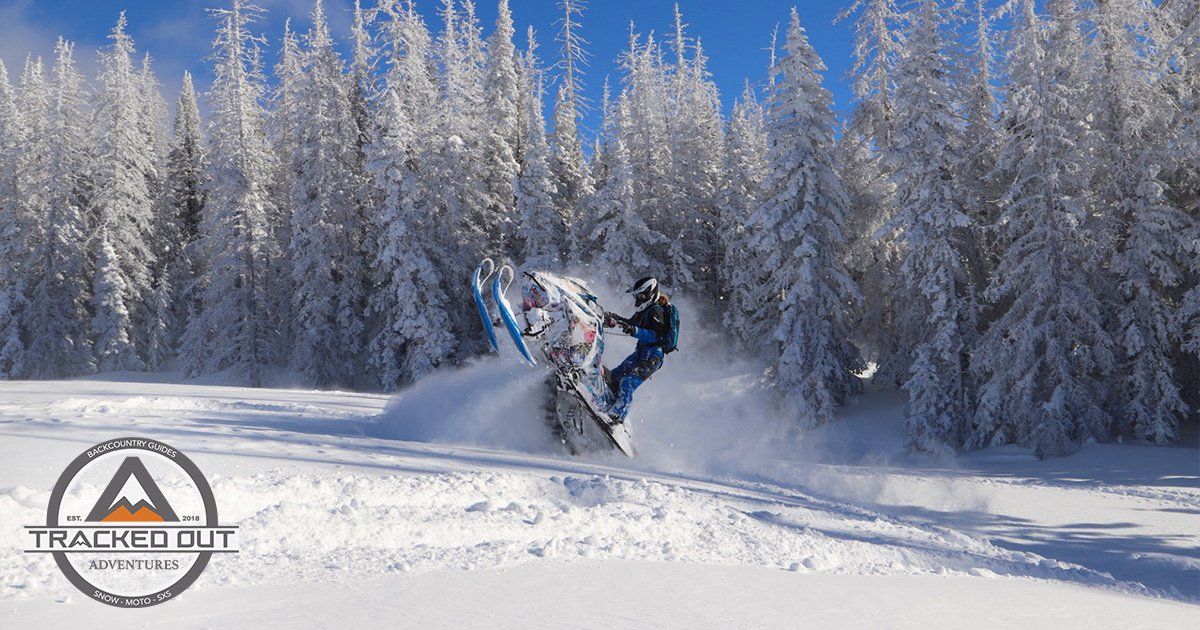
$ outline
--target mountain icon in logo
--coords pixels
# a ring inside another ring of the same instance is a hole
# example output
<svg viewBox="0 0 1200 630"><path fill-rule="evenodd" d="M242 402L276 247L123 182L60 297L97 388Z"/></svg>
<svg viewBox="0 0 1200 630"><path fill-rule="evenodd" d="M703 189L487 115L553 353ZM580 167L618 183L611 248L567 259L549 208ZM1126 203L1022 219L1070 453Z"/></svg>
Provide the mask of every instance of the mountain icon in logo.
<svg viewBox="0 0 1200 630"><path fill-rule="evenodd" d="M126 457L86 518L87 521L112 523L121 522L170 522L179 521L178 517L142 462L138 457Z"/></svg>

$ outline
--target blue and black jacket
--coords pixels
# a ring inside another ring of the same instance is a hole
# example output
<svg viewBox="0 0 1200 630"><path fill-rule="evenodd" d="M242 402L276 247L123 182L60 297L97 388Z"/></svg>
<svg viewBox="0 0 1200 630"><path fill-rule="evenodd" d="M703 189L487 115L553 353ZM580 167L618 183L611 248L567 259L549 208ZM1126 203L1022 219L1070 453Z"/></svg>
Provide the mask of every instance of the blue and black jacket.
<svg viewBox="0 0 1200 630"><path fill-rule="evenodd" d="M663 348L668 337L671 333L671 326L665 306L660 303L656 303L633 315L628 322L634 326L632 335L638 340L636 349L638 357L655 356L660 359L663 355Z"/></svg>

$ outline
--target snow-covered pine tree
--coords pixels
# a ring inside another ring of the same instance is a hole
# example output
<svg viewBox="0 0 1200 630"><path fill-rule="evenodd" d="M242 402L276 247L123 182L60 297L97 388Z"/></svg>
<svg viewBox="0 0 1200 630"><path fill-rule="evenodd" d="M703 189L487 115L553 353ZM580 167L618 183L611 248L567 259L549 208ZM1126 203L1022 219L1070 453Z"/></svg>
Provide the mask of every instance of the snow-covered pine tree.
<svg viewBox="0 0 1200 630"><path fill-rule="evenodd" d="M436 45L436 56L441 66L441 92L436 113L436 134L424 136L432 150L430 158L425 163L421 176L438 208L437 213L443 225L434 262L447 278L466 278L483 256L499 255L503 245L494 236L501 233L498 215L489 211L483 143L487 127L485 100L486 55L479 25L472 1L462 2L461 12L453 0L444 0L441 15L445 27ZM478 318L468 301L453 301L448 311L455 334L459 335L458 358L467 358L485 350L486 342L477 334Z"/></svg>
<svg viewBox="0 0 1200 630"><path fill-rule="evenodd" d="M152 204L153 222L149 229L148 242L154 257L151 285L140 321L136 323L141 355L148 370L162 369L175 352L177 325L174 310L169 306L176 301L175 290L171 276L172 261L177 255L178 233L177 218L167 205L169 198L167 194L165 164L169 151L169 139L167 127L167 105L160 92L160 87L153 71L150 54L145 53L139 71L139 82L142 109L140 121L140 128L147 150L147 166L145 174Z"/></svg>
<svg viewBox="0 0 1200 630"><path fill-rule="evenodd" d="M352 53L347 76L350 104L357 132L355 160L353 166L359 187L354 191L356 220L364 231L370 223L369 212L379 206L374 196L378 193L372 185L367 166L366 147L374 136L375 121L371 104L379 95L376 70L379 53L368 27L370 15L362 9L359 0L355 0L351 33ZM365 289L369 290L373 283L369 270L370 261L375 258L375 239L367 238L365 232L360 237L364 274Z"/></svg>
<svg viewBox="0 0 1200 630"><path fill-rule="evenodd" d="M624 95L618 98L616 115L606 120L607 149L604 155L608 177L605 186L591 197L589 213L595 217L596 225L590 239L596 243L592 265L612 283L622 287L630 285L643 274L659 274L652 252L665 246L664 239L657 233L647 227L638 210L634 187L635 181L628 151L624 143L625 135L620 129L628 119L628 102Z"/></svg>
<svg viewBox="0 0 1200 630"><path fill-rule="evenodd" d="M895 214L882 231L896 241L901 260L891 295L906 296L900 304L894 305L901 352L914 357L902 387L908 392L906 442L908 449L948 456L963 441L970 408L968 387L965 377L967 353L974 334L974 295L970 276L964 264L971 246L970 218L965 214L960 183L954 176L963 145L952 88L951 61L948 56L950 17L938 0L919 0L913 11L906 36L907 51L895 69L893 167Z"/></svg>
<svg viewBox="0 0 1200 630"><path fill-rule="evenodd" d="M31 378L62 378L94 370L88 327L86 270L88 258L85 209L88 199L88 95L83 77L76 68L73 55L74 46L60 38L57 43L47 124L42 141L48 144L45 171L45 212L39 240L31 253L32 286L25 320L29 342L29 359L25 375Z"/></svg>
<svg viewBox="0 0 1200 630"><path fill-rule="evenodd" d="M14 249L4 263L13 265L13 276L16 280L10 295L13 300L9 330L17 341L13 346L18 352L9 370L9 377L25 379L35 367L36 358L32 353L29 325L33 315L30 288L39 281L38 257L32 253L43 246L49 210L51 183L48 179L51 145L49 133L51 113L50 93L41 59L30 56L26 58L15 101L16 121L11 151L14 198L12 203L13 223L17 228L12 234Z"/></svg>
<svg viewBox="0 0 1200 630"><path fill-rule="evenodd" d="M528 269L543 268L562 268L567 228L566 219L556 199L555 179L550 167L550 149L547 138L543 112L543 75L536 56L532 28L528 38L529 44L524 57L523 70L528 79L530 95L523 99L526 108L522 115L527 120L525 137L522 143L524 159L517 181L516 192L517 197L516 210L520 221L518 233L522 246L523 266Z"/></svg>
<svg viewBox="0 0 1200 630"><path fill-rule="evenodd" d="M855 0L838 15L837 21L843 21L855 16L854 62L850 72L853 77L852 88L858 103L852 122L853 132L870 137L877 148L884 150L891 146L892 135L895 129L893 96L892 91L894 83L892 76L895 66L905 52L904 28L905 15L898 9L896 0Z"/></svg>
<svg viewBox="0 0 1200 630"><path fill-rule="evenodd" d="M293 291L293 330L291 368L315 387L351 386L358 372L357 359L364 333L364 262L361 258L363 234L356 193L364 185L358 181L358 127L354 117L347 83L343 77L343 64L333 45L321 0L316 0L311 16L312 28L306 36L303 54L303 81L297 106L296 153L291 166L295 175L292 193L291 239L289 245Z"/></svg>
<svg viewBox="0 0 1200 630"><path fill-rule="evenodd" d="M972 356L972 369L981 387L968 447L1014 443L1033 447L1040 458L1072 452L1083 438L1105 435L1110 418L1102 406L1105 396L1102 378L1113 369L1113 344L1105 329L1100 304L1089 283L1085 264L1089 239L1086 208L1081 204L1075 179L1083 166L1081 135L1083 93L1076 72L1080 49L1063 12L1062 0L1051 1L1058 18L1047 21L1036 13L1035 0L1022 0L1016 7L1013 47L1008 58L1003 147L997 169L1009 184L1000 202L1001 241L1005 249L985 295L999 314L984 332Z"/></svg>
<svg viewBox="0 0 1200 630"><path fill-rule="evenodd" d="M351 34L352 54L349 75L350 86L349 91L353 114L359 131L358 144L360 152L373 137L372 128L373 122L370 110L370 102L376 95L375 63L378 54L369 31L367 13L362 10L360 0L354 0L353 21Z"/></svg>
<svg viewBox="0 0 1200 630"><path fill-rule="evenodd" d="M1183 283L1184 290L1178 315L1182 331L1183 350L1191 357L1181 358L1179 375L1182 383L1200 382L1200 12L1192 3L1176 1L1168 5L1164 3L1161 17L1163 26L1172 38L1169 53L1176 63L1177 71L1169 76L1175 88L1176 113L1171 127L1174 131L1171 147L1172 161L1167 166L1176 168L1171 192L1177 206L1191 216L1191 226L1184 235L1185 255L1190 259L1190 267ZM1186 390L1194 407L1200 406L1200 387Z"/></svg>
<svg viewBox="0 0 1200 630"><path fill-rule="evenodd" d="M295 186L296 174L294 164L298 151L298 130L302 122L302 113L299 106L303 94L304 80L301 54L299 41L289 19L285 21L278 61L274 67L276 83L270 95L271 106L268 130L274 153L281 166L277 170L274 184L276 203L282 216L283 230L280 235L284 244L290 240L290 221L292 206L292 193Z"/></svg>
<svg viewBox="0 0 1200 630"><path fill-rule="evenodd" d="M94 142L96 149L94 192L90 211L96 220L101 237L95 250L93 317L94 350L99 370L139 370L145 367L137 337L139 330L145 330L149 315L146 307L153 290L153 272L156 262L152 240L156 222L156 201L150 178L154 175L155 146L149 143L145 82L132 63L133 41L125 31L126 19L123 12L110 36L113 45L102 54Z"/></svg>
<svg viewBox="0 0 1200 630"><path fill-rule="evenodd" d="M102 223L95 238L95 268L92 278L92 305L94 312L91 322L91 327L95 340L98 364L101 370L110 370L138 368L141 364L119 363L123 360L132 362L137 356L132 354L104 354L105 350L131 347L132 341L129 337L131 316L126 307L128 290L124 276L120 268L120 260L109 234L109 227Z"/></svg>
<svg viewBox="0 0 1200 630"><path fill-rule="evenodd" d="M277 361L272 351L279 328L278 317L270 311L271 285L281 279L273 274L272 263L280 259L280 248L275 240L271 220L274 211L270 189L276 165L266 132L266 118L261 103L264 91L258 48L261 39L249 33L249 25L263 13L257 6L233 0L231 8L211 12L221 22L214 42L215 76L210 95L213 114L209 124L210 159L207 164L206 199L200 223L203 287L200 314L188 323L182 354L186 373L193 375L231 369L240 380L250 386L262 385L264 370Z"/></svg>
<svg viewBox="0 0 1200 630"><path fill-rule="evenodd" d="M16 94L13 89L4 63L0 59L0 259L7 262L0 266L0 378L7 379L16 378L24 371L26 351L21 329L26 286L22 261L26 253L25 236L28 221L21 213L16 182L17 147L21 122L16 102Z"/></svg>
<svg viewBox="0 0 1200 630"><path fill-rule="evenodd" d="M46 142L48 146L45 186L47 205L39 240L31 254L31 276L33 280L26 319L30 358L26 375L32 378L59 378L91 371L93 367L88 327L86 271L88 263L85 210L88 196L87 168L89 156L87 94L84 79L74 65L73 45L60 38L57 45Z"/></svg>
<svg viewBox="0 0 1200 630"><path fill-rule="evenodd" d="M843 133L842 154L848 158L845 182L854 205L848 209L847 236L850 242L847 264L864 293L873 297L864 304L857 335L864 341L866 353L877 365L874 378L882 382L901 384L912 359L898 348L892 307L905 299L887 293L897 272L899 256L892 246L878 238L878 231L894 214L890 151L895 133L894 81L892 76L904 49L905 14L900 11L895 0L856 0L837 17L840 22L854 17L854 62L851 68L852 90L857 103L847 129Z"/></svg>
<svg viewBox="0 0 1200 630"><path fill-rule="evenodd" d="M1114 337L1120 350L1119 381L1115 389L1117 431L1142 437L1162 446L1178 440L1178 426L1188 409L1182 399L1171 356L1176 346L1176 308L1171 297L1184 279L1186 261L1179 258L1187 250L1180 238L1192 224L1187 215L1167 200L1163 169L1170 159L1168 151L1170 99L1157 80L1157 69L1163 66L1161 38L1154 26L1156 6L1145 0L1109 0L1095 6L1094 71L1091 115L1098 165L1092 183L1101 216L1111 217L1113 259L1108 266L1119 291L1110 297L1116 309Z"/></svg>
<svg viewBox="0 0 1200 630"><path fill-rule="evenodd" d="M1182 349L1191 355L1191 363L1183 365L1180 374L1183 383L1200 381L1200 10L1192 13L1186 26L1180 16L1179 29L1189 28L1190 36L1181 38L1182 42L1176 48L1184 62L1185 76L1181 78L1181 108L1177 119L1176 138L1172 145L1174 155L1178 157L1180 172L1176 179L1180 184L1176 191L1176 204L1191 216L1191 226L1183 237L1185 252L1190 260L1189 274L1185 279L1184 287L1191 286L1184 294L1178 314L1182 335ZM1200 392L1192 387L1191 398L1194 405L1200 405Z"/></svg>
<svg viewBox="0 0 1200 630"><path fill-rule="evenodd" d="M377 186L383 191L382 206L378 215L381 242L375 265L384 275L378 296L374 297L375 312L383 324L372 342L371 362L384 389L392 390L413 382L450 360L458 346L447 313L448 300L439 271L429 252L435 230L434 217L416 172L413 122L405 117L400 96L390 90L385 97L385 110L378 138L371 146L376 159L372 162Z"/></svg>
<svg viewBox="0 0 1200 630"><path fill-rule="evenodd" d="M179 97L177 101L173 136L168 154L166 183L167 211L171 214L175 228L174 250L168 266L167 278L174 290L174 300L171 307L175 328L168 336L179 340L191 318L195 316L200 306L200 289L198 275L200 224L206 197L204 187L206 152L197 98L191 74L185 71Z"/></svg>
<svg viewBox="0 0 1200 630"><path fill-rule="evenodd" d="M293 196L297 180L295 166L298 153L298 131L302 122L299 104L302 98L304 79L299 39L288 18L285 22L278 61L274 67L275 85L269 92L270 106L268 112L267 132L276 165L271 193L274 211L268 222L273 226L273 237L285 253L292 238ZM272 273L281 279L279 290L270 293L270 310L281 322L282 329L277 338L283 344L273 352L281 357L289 357L291 351L290 342L294 320L292 312L293 289L291 279L291 260L286 255L272 263Z"/></svg>
<svg viewBox="0 0 1200 630"><path fill-rule="evenodd" d="M483 129L483 156L485 171L485 183L489 204L488 213L495 216L495 224L499 231L491 237L498 240L501 251L516 254L519 243L512 226L517 198L515 187L520 168L517 161L519 86L516 49L513 42L514 28L508 0L499 0L497 21L492 35L488 41L488 51L485 88L486 108L485 119L489 122Z"/></svg>
<svg viewBox="0 0 1200 630"><path fill-rule="evenodd" d="M668 78L662 61L660 48L651 35L642 43L639 36L631 30L628 50L623 53L621 61L625 75L623 89L619 98L620 124L616 129L628 154L637 211L648 228L656 233L646 238L646 242L657 244L649 253L653 262L652 268L665 277L668 270L690 272L687 256L680 238L667 238L663 230L680 220L670 216L671 203L675 198L668 119L672 110ZM669 279L673 282L690 280L690 276ZM635 278L648 273L632 270Z"/></svg>
<svg viewBox="0 0 1200 630"><path fill-rule="evenodd" d="M421 123L432 119L437 98L437 85L431 62L431 38L423 20L411 1L385 0L378 5L375 15L381 27L387 86L380 104L373 138L367 149L374 186L380 191L378 208L370 214L378 240L373 265L379 284L371 296L371 311L378 324L370 344L369 362L383 388L393 390L411 382L450 360L458 349L448 312L449 304L438 263L437 248L448 242L441 238L438 207L423 178L432 159L431 129Z"/></svg>
<svg viewBox="0 0 1200 630"><path fill-rule="evenodd" d="M147 186L154 204L154 222L149 240L155 259L151 291L147 298L144 320L138 328L142 346L142 353L147 369L160 370L174 357L179 336L179 324L173 306L178 300L173 280L174 262L179 255L180 230L177 216L171 207L165 164L169 157L170 143L166 130L166 104L159 91L159 85L151 69L151 57L147 54L142 58L141 83L143 98L142 131L150 151L149 168L146 173Z"/></svg>
<svg viewBox="0 0 1200 630"><path fill-rule="evenodd" d="M757 259L757 253L750 245L754 237L747 223L751 214L763 200L762 185L767 175L767 157L768 147L763 108L758 102L754 91L747 82L740 98L734 105L726 134L725 169L728 180L723 188L720 209L720 230L722 258L719 268L724 304L723 324L744 348L759 351L770 336L761 319L762 311L756 306L768 296L763 292L765 272Z"/></svg>
<svg viewBox="0 0 1200 630"><path fill-rule="evenodd" d="M699 39L690 47L680 11L675 5L675 64L668 79L671 111L668 121L668 137L671 159L671 196L669 209L659 217L667 220L657 228L683 247L673 252L664 278L668 283L680 287L686 286L699 295L716 295L719 283L717 265L720 258L718 251L719 194L724 177L724 140L719 93L709 74L706 57ZM690 48L693 53L689 59L686 51Z"/></svg>
<svg viewBox="0 0 1200 630"><path fill-rule="evenodd" d="M594 190L582 149L579 125L581 111L585 105L582 78L588 60L587 41L580 35L580 20L587 8L587 0L560 0L563 16L558 38L561 45L561 56L559 67L562 73L553 113L554 126L550 141L551 149L551 168L556 178L555 185L559 210L568 220L568 242L566 248L573 260L586 258L580 250L579 236L574 229L574 219L581 200L586 199Z"/></svg>
<svg viewBox="0 0 1200 630"><path fill-rule="evenodd" d="M963 111L966 120L963 130L962 148L955 171L956 185L963 200L964 211L972 220L971 237L963 253L973 287L980 291L985 286L996 261L996 253L991 245L988 230L995 219L996 209L994 201L1000 194L998 183L989 177L998 156L999 136L996 127L997 105L994 90L995 81L992 18L987 9L986 0L976 0L974 45L961 69L965 75L959 78L965 92Z"/></svg>
<svg viewBox="0 0 1200 630"><path fill-rule="evenodd" d="M830 93L822 87L821 74L826 67L809 44L797 12L793 8L786 38L785 53L774 69L776 78L767 108L770 172L764 183L764 201L748 222L755 235L752 245L768 274L769 299L762 304L763 309L776 309L774 338L778 344L774 379L782 394L786 413L802 427L812 427L833 420L834 408L860 387L856 374L863 366L857 349L850 340L850 309L861 300L856 285L842 266L843 226L848 200L834 162L834 120Z"/></svg>

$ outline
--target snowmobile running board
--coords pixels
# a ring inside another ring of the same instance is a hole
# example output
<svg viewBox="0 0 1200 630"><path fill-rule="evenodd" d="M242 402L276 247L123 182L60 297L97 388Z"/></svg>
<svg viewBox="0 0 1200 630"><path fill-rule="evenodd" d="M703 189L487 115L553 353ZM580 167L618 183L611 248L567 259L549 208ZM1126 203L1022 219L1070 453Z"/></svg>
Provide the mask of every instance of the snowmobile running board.
<svg viewBox="0 0 1200 630"><path fill-rule="evenodd" d="M472 280L472 288L474 300L491 348L493 352L499 352L498 340L493 329L493 325L482 292L482 285L495 271L495 263L489 258L485 258L475 270ZM483 272L487 266L487 273Z"/></svg>
<svg viewBox="0 0 1200 630"><path fill-rule="evenodd" d="M632 458L638 456L627 428L624 423L612 423L607 414L598 409L592 404L592 400L580 387L579 383L575 379L567 378L577 396L583 403L596 425L598 425L613 445L625 455Z"/></svg>

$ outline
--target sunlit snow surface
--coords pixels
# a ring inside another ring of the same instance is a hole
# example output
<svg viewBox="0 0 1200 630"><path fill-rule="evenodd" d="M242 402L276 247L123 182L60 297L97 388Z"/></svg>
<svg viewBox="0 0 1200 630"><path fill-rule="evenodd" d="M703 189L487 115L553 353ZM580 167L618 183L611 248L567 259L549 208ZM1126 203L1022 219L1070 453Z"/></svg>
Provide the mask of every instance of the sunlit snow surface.
<svg viewBox="0 0 1200 630"><path fill-rule="evenodd" d="M389 624L413 627L838 627L1188 627L1200 614L1200 501L1196 447L1166 448L1088 444L1074 457L1038 462L1028 451L1005 446L942 463L902 453L902 399L892 392L873 392L848 407L839 423L800 435L784 428L757 382L758 366L699 350L712 344L694 324L689 341L639 393L632 423L643 457L568 458L547 435L539 409L540 376L505 355L431 377L397 396L221 386L218 379L182 384L172 375L111 374L79 381L0 383L0 628L38 627L87 620L88 626L281 627ZM21 526L42 522L51 486L67 462L94 442L129 434L159 438L191 455L213 483L222 521L240 525L242 553L215 557L203 577L177 601L143 611L108 610L74 590L46 556L24 554Z"/></svg>

